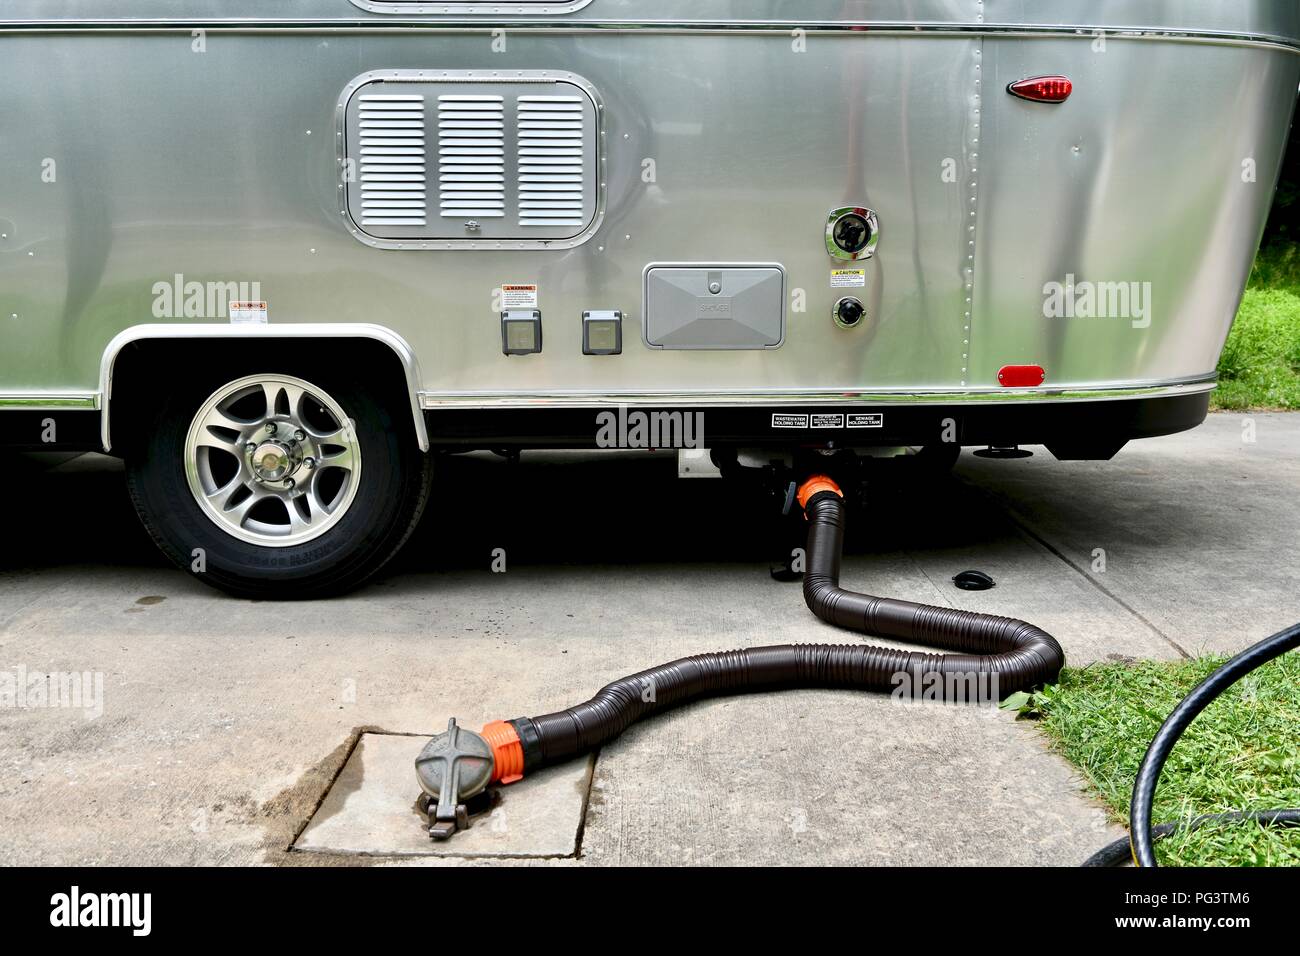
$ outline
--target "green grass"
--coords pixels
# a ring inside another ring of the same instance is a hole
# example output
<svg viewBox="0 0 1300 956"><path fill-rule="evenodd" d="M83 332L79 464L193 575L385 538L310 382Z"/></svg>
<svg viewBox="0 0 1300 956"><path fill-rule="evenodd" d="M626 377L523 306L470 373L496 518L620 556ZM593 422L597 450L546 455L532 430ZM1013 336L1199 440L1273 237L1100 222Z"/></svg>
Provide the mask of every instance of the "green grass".
<svg viewBox="0 0 1300 956"><path fill-rule="evenodd" d="M1265 409L1300 409L1300 245L1277 244L1261 251L1252 273L1251 280L1219 364L1220 385L1213 395L1214 407L1226 410Z"/></svg>
<svg viewBox="0 0 1300 956"><path fill-rule="evenodd" d="M1169 757L1155 799L1155 823L1171 822L1207 813L1300 807L1300 653L1292 653L1250 674L1207 708L1190 726ZM1060 684L1046 700L1038 698L1042 727L1058 750L1079 768L1118 820L1127 823L1132 784L1149 743L1169 713L1190 690L1224 661L1207 658L1181 663L1142 662L1100 664L1081 669L1066 668ZM1156 843L1162 866L1300 866L1300 829L1279 830L1238 823L1176 834Z"/></svg>

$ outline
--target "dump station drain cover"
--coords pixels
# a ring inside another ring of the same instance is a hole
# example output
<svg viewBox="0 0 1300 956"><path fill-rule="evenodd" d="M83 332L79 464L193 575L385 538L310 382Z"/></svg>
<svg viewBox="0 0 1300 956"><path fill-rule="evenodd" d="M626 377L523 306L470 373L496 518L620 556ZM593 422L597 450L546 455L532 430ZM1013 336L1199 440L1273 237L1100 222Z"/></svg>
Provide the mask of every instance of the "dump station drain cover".
<svg viewBox="0 0 1300 956"><path fill-rule="evenodd" d="M429 839L427 818L417 808L420 791L413 764L432 734L410 735L367 733L362 736L310 822L292 846L294 851L383 856L475 857L563 857L576 855L578 834L594 765L590 757L550 768L509 787L500 788L492 811L471 819L471 827L440 843Z"/></svg>

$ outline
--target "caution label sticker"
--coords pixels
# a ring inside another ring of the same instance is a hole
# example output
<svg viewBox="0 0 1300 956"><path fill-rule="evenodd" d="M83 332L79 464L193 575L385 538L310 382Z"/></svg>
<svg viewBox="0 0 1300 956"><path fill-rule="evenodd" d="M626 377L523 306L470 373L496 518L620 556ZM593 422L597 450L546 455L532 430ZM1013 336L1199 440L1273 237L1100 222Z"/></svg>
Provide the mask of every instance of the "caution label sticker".
<svg viewBox="0 0 1300 956"><path fill-rule="evenodd" d="M844 428L845 416L841 414L815 414L811 416L811 427L816 429L829 428Z"/></svg>
<svg viewBox="0 0 1300 956"><path fill-rule="evenodd" d="M852 270L832 270L830 284L832 289L861 288L866 287L866 271L862 269Z"/></svg>
<svg viewBox="0 0 1300 956"><path fill-rule="evenodd" d="M228 301L229 320L231 324L268 324L268 305L266 301Z"/></svg>
<svg viewBox="0 0 1300 956"><path fill-rule="evenodd" d="M534 284L503 284L501 288L501 310L536 310L539 306L538 286Z"/></svg>

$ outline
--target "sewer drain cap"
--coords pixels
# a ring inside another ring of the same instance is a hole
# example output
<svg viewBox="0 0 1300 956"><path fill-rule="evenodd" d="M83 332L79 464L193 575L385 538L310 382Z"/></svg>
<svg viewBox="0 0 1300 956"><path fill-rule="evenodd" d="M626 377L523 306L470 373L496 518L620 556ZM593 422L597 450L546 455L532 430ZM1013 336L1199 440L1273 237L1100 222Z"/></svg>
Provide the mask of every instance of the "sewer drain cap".
<svg viewBox="0 0 1300 956"><path fill-rule="evenodd" d="M446 839L459 829L468 828L468 814L464 801L482 792L491 780L494 766L492 750L487 741L477 733L460 728L453 717L449 721L447 731L432 738L416 759L416 771L421 787L431 797L429 809L430 835L435 839Z"/></svg>

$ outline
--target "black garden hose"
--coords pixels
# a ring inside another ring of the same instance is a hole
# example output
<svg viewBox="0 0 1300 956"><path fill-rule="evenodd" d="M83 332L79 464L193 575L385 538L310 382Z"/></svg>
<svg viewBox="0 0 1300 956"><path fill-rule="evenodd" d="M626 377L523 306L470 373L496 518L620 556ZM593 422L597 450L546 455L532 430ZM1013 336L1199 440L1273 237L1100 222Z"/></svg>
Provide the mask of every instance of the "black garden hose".
<svg viewBox="0 0 1300 956"><path fill-rule="evenodd" d="M1283 828L1300 827L1300 810L1265 810L1267 811L1238 812L1202 815L1183 822L1159 824L1151 829L1152 839L1156 841L1184 830L1196 830L1205 826L1223 823L1255 823L1259 825ZM1096 853L1082 864L1083 867L1096 867L1117 868L1133 862L1133 845L1129 836L1115 841Z"/></svg>
<svg viewBox="0 0 1300 956"><path fill-rule="evenodd" d="M1194 689L1175 709L1166 720L1151 743L1139 769L1132 795L1130 811L1131 858L1141 867L1158 866L1154 851L1155 839L1170 832L1169 825L1152 829L1152 810L1155 791L1163 768L1171 751L1186 729L1211 702L1248 673L1300 646L1300 623L1255 645L1228 661ZM1252 819L1271 825L1294 826L1300 819L1300 810L1289 809L1242 814L1228 814L1197 818L1189 824L1194 827L1217 820ZM1097 856L1111 851L1110 846Z"/></svg>
<svg viewBox="0 0 1300 956"><path fill-rule="evenodd" d="M997 699L1055 680L1065 661L1057 641L1039 628L1019 620L868 596L838 587L844 524L844 505L839 488L821 476L806 482L799 496L809 521L808 554L804 593L809 608L821 619L839 627L960 652L944 655L859 645L782 645L696 655L645 670L606 685L590 700L555 713L508 721L517 736L524 773L587 753L614 738L642 718L700 698L785 688L845 688L894 692L905 682L917 697L955 702L972 700L972 687Z"/></svg>

